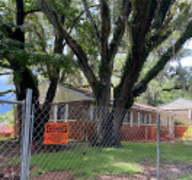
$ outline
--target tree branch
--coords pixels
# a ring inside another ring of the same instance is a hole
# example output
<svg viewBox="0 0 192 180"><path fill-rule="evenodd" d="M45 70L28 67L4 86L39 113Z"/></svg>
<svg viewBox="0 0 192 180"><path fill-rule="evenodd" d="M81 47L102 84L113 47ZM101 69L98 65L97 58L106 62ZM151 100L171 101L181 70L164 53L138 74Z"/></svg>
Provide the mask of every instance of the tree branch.
<svg viewBox="0 0 192 180"><path fill-rule="evenodd" d="M39 4L41 8L41 9L44 13L48 19L49 21L62 36L66 41L69 46L73 51L76 56L77 56L78 60L78 62L80 66L88 80L90 84L93 89L94 90L95 90L95 86L94 86L97 82L97 80L93 72L88 64L88 60L86 55L81 46L71 37L61 25L58 20L58 18L56 14L53 10L50 5L45 2L45 0L39 0Z"/></svg>
<svg viewBox="0 0 192 180"><path fill-rule="evenodd" d="M15 14L17 13L12 9L4 5L1 5L0 8L5 8L14 13Z"/></svg>
<svg viewBox="0 0 192 180"><path fill-rule="evenodd" d="M25 17L26 16L32 13L39 12L40 12L40 9L34 9L32 10L31 10L24 12Z"/></svg>
<svg viewBox="0 0 192 180"><path fill-rule="evenodd" d="M0 96L2 96L9 93L16 93L16 91L12 89L8 89L10 90L2 91L0 92Z"/></svg>
<svg viewBox="0 0 192 180"><path fill-rule="evenodd" d="M1 62L0 60L0 67L8 69L12 69L10 65L7 63ZM6 58L6 57L5 56L5 58Z"/></svg>
<svg viewBox="0 0 192 180"><path fill-rule="evenodd" d="M112 61L114 58L118 50L119 45L123 37L125 30L126 22L129 15L131 11L131 8L129 0L123 0L122 3L122 15L121 13L122 18L120 17L119 17L117 22L116 25L113 36L113 38L109 46L110 50L109 52L110 56L109 61Z"/></svg>
<svg viewBox="0 0 192 180"><path fill-rule="evenodd" d="M162 91L166 91L179 90L183 88L179 85L175 85L174 87L168 88L163 88Z"/></svg>
<svg viewBox="0 0 192 180"><path fill-rule="evenodd" d="M151 47L150 51L151 50L153 50L154 49L166 39L170 36L170 34L176 29L170 28L171 24L170 24L173 19L173 16L169 16L171 17L168 17L159 29L157 29L155 33L151 36L150 37L148 41L148 43ZM176 19L175 21L177 21Z"/></svg>
<svg viewBox="0 0 192 180"><path fill-rule="evenodd" d="M140 34L143 36L147 36L146 35L150 29L151 27L151 25L153 21L154 15L156 11L155 11L157 7L157 3L156 1L152 1L145 4L147 4L146 6L146 10L142 11L145 13L143 15L141 12L141 16L145 16L141 18L145 19L147 19L142 22L144 23L141 23L141 27L140 32L141 30Z"/></svg>
<svg viewBox="0 0 192 180"><path fill-rule="evenodd" d="M3 72L5 73L0 73L0 76L5 75L11 75L13 73L11 72Z"/></svg>
<svg viewBox="0 0 192 180"><path fill-rule="evenodd" d="M71 33L76 24L79 19L84 13L86 11L82 11L74 20L72 25L69 31L69 33Z"/></svg>
<svg viewBox="0 0 192 180"><path fill-rule="evenodd" d="M102 28L102 35L101 39L102 43L102 50L101 55L102 57L102 61L105 65L107 59L108 51L108 40L110 32L111 27L110 26L110 12L108 2L105 0L100 0L101 8L101 12Z"/></svg>
<svg viewBox="0 0 192 180"><path fill-rule="evenodd" d="M177 0L160 0L162 1L158 1L158 5L156 13L152 27L153 28L157 29L157 32L159 28L160 30L163 24L163 22L167 21L165 20L168 15L170 15L170 11L172 4ZM164 24L166 24L165 22Z"/></svg>
<svg viewBox="0 0 192 180"><path fill-rule="evenodd" d="M100 37L98 29L95 23L94 22L94 21L88 7L87 2L86 0L82 0L86 13L94 29L95 33L98 43L100 43Z"/></svg>
<svg viewBox="0 0 192 180"><path fill-rule="evenodd" d="M172 16L168 18L165 22L154 34L151 38L151 40L156 39L158 39L159 36L162 31L167 28L169 24L173 18Z"/></svg>
<svg viewBox="0 0 192 180"><path fill-rule="evenodd" d="M72 31L72 30L77 23L77 22L80 18L85 12L85 10L83 10L73 21L72 25L69 31L69 35ZM100 5L93 5L88 8L91 8L96 7Z"/></svg>
<svg viewBox="0 0 192 180"><path fill-rule="evenodd" d="M132 92L134 97L136 97L138 96L146 90L147 86L148 83L165 67L166 63L170 60L172 56L172 52L173 48L171 46L163 56L162 54L162 56L155 66L151 69L141 81L133 88ZM174 46L175 50L175 54L176 53L181 49L183 45L186 41L187 40L192 37L192 20L187 26L184 32L180 38L179 38Z"/></svg>
<svg viewBox="0 0 192 180"><path fill-rule="evenodd" d="M52 102L55 96L56 90L57 90L57 86L59 79L59 77L60 69L58 65L55 65L51 67L49 65L48 67L50 71L51 69L51 72L48 72L49 76L50 83L46 94L45 100L43 104L43 109L46 109L47 105L50 105L50 102ZM56 34L55 36L54 47L54 53L61 54L63 53L63 38L60 34Z"/></svg>

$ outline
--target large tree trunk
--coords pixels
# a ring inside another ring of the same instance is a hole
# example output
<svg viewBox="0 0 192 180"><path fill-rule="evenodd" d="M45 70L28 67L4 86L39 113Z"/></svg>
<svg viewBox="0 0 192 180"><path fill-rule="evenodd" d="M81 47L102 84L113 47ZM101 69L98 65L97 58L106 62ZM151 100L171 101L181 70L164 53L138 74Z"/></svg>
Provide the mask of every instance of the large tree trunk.
<svg viewBox="0 0 192 180"><path fill-rule="evenodd" d="M125 114L126 110L118 108L112 108L111 112L109 107L102 108L104 107L98 107L97 109L97 113L98 115L96 120L95 133L93 141L93 146L110 147L121 147L120 139L121 129L122 124Z"/></svg>
<svg viewBox="0 0 192 180"><path fill-rule="evenodd" d="M132 93L132 89L139 76L141 70L144 63L144 61L148 54L143 47L141 42L139 47L137 42L134 38L132 49L132 53L133 52L132 56L127 57L127 61L131 62L127 66L124 72L122 80L120 84L115 88L114 93L114 99L112 107L110 112L110 80L111 76L110 74L106 74L103 79L106 85L102 87L96 97L97 101L98 113L98 119L96 125L96 132L94 137L94 141L96 145L113 147L120 147L121 145L120 140L121 128L124 117L127 110L132 106L134 101ZM140 54L144 55L141 58ZM132 58L134 61L132 62Z"/></svg>
<svg viewBox="0 0 192 180"><path fill-rule="evenodd" d="M44 137L44 134L45 124L49 121L50 117L50 113L52 102L54 98L56 92L58 80L58 78L56 78L52 77L50 83L49 88L47 92L47 95L45 101L42 106L41 104L40 106L39 101L34 102L35 110L34 126L33 137L33 141L38 141L42 142Z"/></svg>
<svg viewBox="0 0 192 180"><path fill-rule="evenodd" d="M54 98L56 91L57 87L59 70L57 68L57 77L52 77L50 83L49 87L45 101L43 105L40 105L39 101L39 97L38 82L36 78L32 73L32 72L29 68L25 68L25 70L20 72L21 79L18 79L18 71L14 71L14 83L16 88L16 92L17 100L21 101L25 99L26 97L26 93L28 88L32 89L32 102L34 109L34 123L33 140L36 141L42 140L44 132L44 128L49 119L49 115L51 107L51 104ZM20 132L21 134L22 120L23 120L22 115L23 111L21 105L19 105L18 108L18 116L19 122Z"/></svg>
<svg viewBox="0 0 192 180"><path fill-rule="evenodd" d="M33 90L32 101L35 102L36 102L39 96L38 86L36 77L34 76L29 68L25 67L24 70L20 70L19 72L19 69L13 71L13 78L16 89L16 96L19 101L25 100L26 96L27 89L29 88ZM23 105L18 105L17 111L17 115L19 122L19 132L21 135L22 126L24 107L21 106Z"/></svg>
<svg viewBox="0 0 192 180"><path fill-rule="evenodd" d="M13 58L9 58L8 60L13 71L13 78L14 84L16 88L16 96L17 100L21 101L25 99L26 98L26 94L27 88L29 88L33 90L33 102L37 100L39 96L37 80L35 76L32 73L31 69L21 63L21 59L17 59L17 57ZM22 50L24 49L25 39L25 35L21 28L23 26L24 22L25 15L24 10L24 5L23 0L17 0L16 3L17 10L16 17L16 24L17 26L14 32L13 33L9 35L11 39L18 41L20 44L18 48ZM18 107L18 112L19 128L19 132L21 135L21 131L23 116L23 108L20 104Z"/></svg>
<svg viewBox="0 0 192 180"><path fill-rule="evenodd" d="M34 136L34 140L39 140L43 138L44 129L45 123L47 123L49 119L49 113L51 108L51 104L55 95L56 90L59 76L59 70L57 67L53 67L53 73L51 78L50 79L50 84L45 101L45 103L41 106L39 103L39 98L38 81L36 77L33 73L31 69L27 67L27 65L21 63L21 59L17 59L17 57L13 58L8 59L8 60L13 70L13 79L16 89L16 96L19 101L25 100L26 96L26 93L28 88L32 89L33 92L32 97L32 104L33 102L35 108L34 125L34 130L33 134ZM25 35L21 28L23 26L25 17L24 6L23 0L16 0L17 11L16 16L16 22L17 26L15 30L9 37L10 38L19 42L20 42L20 46L18 48L22 50L26 47L24 46L25 42ZM54 53L62 53L63 46L62 45L62 37L58 36L55 41L55 46ZM19 105L18 108L19 132L21 135L21 131L23 116L23 109L21 105Z"/></svg>
<svg viewBox="0 0 192 180"><path fill-rule="evenodd" d="M52 72L49 74L51 74L49 87L47 92L46 94L45 101L42 106L40 110L39 107L39 101L36 102L37 110L36 108L35 115L34 128L33 137L34 141L38 141L42 142L44 136L44 132L45 124L49 121L50 115L51 106L54 99L57 88L57 86L59 79L59 75L60 71L58 66L57 68L57 65L55 65L51 67ZM59 34L55 36L55 40L54 53L57 53L62 54L63 50L63 46L62 41L63 43L63 39Z"/></svg>
<svg viewBox="0 0 192 180"><path fill-rule="evenodd" d="M98 96L97 104L96 109L97 118L96 119L95 132L92 143L93 146L108 147L121 147L120 138L120 132L123 119L125 115L125 111L124 108L116 107L114 103L112 107L110 107L110 86L105 86L105 89L102 89L100 96Z"/></svg>

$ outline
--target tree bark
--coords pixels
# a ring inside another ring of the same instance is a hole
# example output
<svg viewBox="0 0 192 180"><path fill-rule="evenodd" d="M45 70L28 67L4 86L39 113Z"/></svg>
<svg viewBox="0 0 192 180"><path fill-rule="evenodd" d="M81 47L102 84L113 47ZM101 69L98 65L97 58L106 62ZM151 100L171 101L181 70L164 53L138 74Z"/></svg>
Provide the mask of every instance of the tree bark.
<svg viewBox="0 0 192 180"><path fill-rule="evenodd" d="M60 71L58 65L55 65L51 67L52 73L51 71L50 82L49 87L46 94L45 100L40 110L38 107L39 107L39 103L37 100L36 104L37 108L35 114L34 129L33 135L34 141L38 141L42 142L44 137L44 130L45 124L49 121L50 115L51 106L55 96L59 79L59 75ZM61 34L57 34L55 37L54 49L54 53L61 54L62 54L63 50L63 40L62 36L59 35Z"/></svg>

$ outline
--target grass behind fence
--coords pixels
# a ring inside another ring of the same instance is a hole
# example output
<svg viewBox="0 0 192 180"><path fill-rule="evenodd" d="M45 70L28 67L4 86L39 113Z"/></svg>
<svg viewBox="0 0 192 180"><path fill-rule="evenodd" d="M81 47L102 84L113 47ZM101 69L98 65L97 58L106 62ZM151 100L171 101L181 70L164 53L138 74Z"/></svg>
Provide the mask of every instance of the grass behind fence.
<svg viewBox="0 0 192 180"><path fill-rule="evenodd" d="M140 165L145 160L149 161L155 164L156 160L156 143L130 142L122 142L123 148L104 148L82 147L76 147L75 149L65 150L60 152L50 153L44 153L33 155L31 163L33 165L38 166L38 170L42 173L45 172L63 170L69 170L71 176L75 176L81 179L94 178L96 175L109 174L123 175L131 177L133 174L141 172ZM165 143L161 143L161 159L168 162L170 159L174 162L181 161L188 161L192 159L192 145L173 144Z"/></svg>

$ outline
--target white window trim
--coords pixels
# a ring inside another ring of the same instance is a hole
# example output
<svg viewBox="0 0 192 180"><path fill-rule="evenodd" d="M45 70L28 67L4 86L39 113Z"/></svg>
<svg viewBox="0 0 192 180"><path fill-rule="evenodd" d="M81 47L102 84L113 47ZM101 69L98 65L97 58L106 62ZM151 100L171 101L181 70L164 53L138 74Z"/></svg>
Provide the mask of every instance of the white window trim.
<svg viewBox="0 0 192 180"><path fill-rule="evenodd" d="M140 112L138 112L138 127L140 127L140 122L141 124L140 119Z"/></svg>
<svg viewBox="0 0 192 180"><path fill-rule="evenodd" d="M188 112L189 112L189 119L192 119L192 112L190 108Z"/></svg>
<svg viewBox="0 0 192 180"><path fill-rule="evenodd" d="M94 112L93 114L94 110L94 106L92 105L90 105L90 120L93 120L93 118Z"/></svg>
<svg viewBox="0 0 192 180"><path fill-rule="evenodd" d="M55 105L54 108L54 122L57 122L58 116L57 118L58 112L58 105Z"/></svg>
<svg viewBox="0 0 192 180"><path fill-rule="evenodd" d="M152 124L152 114L149 114L149 124Z"/></svg>
<svg viewBox="0 0 192 180"><path fill-rule="evenodd" d="M69 105L67 104L65 104L65 108L64 121L67 122L69 109Z"/></svg>
<svg viewBox="0 0 192 180"><path fill-rule="evenodd" d="M134 112L130 111L130 127L133 127L133 113Z"/></svg>

